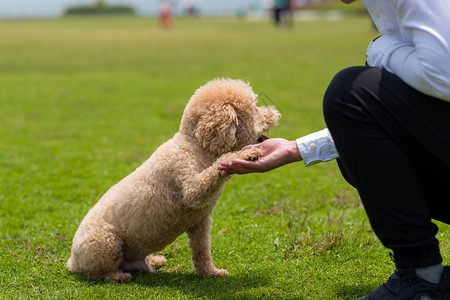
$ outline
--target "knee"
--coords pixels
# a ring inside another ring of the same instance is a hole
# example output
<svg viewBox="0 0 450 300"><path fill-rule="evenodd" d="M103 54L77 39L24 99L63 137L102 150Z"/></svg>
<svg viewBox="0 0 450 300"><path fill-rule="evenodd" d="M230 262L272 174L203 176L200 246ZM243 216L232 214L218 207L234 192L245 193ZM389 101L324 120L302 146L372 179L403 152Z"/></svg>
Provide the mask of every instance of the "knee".
<svg viewBox="0 0 450 300"><path fill-rule="evenodd" d="M345 119L346 120L357 118L361 111L364 110L364 102L368 100L368 94L373 95L375 90L377 89L377 83L381 73L381 69L361 66L347 68L337 73L331 81L325 93L323 101L323 109L324 117L328 127L332 127L337 122L341 122Z"/></svg>
<svg viewBox="0 0 450 300"><path fill-rule="evenodd" d="M338 113L341 111L343 101L348 101L355 79L356 73L359 72L362 67L351 67L340 71L334 76L329 85L325 93L323 100L323 110L325 121L328 123L333 121Z"/></svg>

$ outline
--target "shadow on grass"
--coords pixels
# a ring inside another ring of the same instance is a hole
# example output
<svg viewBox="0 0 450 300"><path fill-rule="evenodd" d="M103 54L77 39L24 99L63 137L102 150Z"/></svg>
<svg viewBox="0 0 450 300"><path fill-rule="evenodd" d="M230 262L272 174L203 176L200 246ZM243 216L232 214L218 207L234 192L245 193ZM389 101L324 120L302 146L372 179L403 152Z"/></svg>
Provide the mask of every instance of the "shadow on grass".
<svg viewBox="0 0 450 300"><path fill-rule="evenodd" d="M269 294L265 294L261 289L268 291L270 287L271 280L269 276L260 275L252 273L235 275L230 275L226 277L209 277L199 276L194 273L187 273L175 271L170 273L158 272L154 273L132 272L133 276L133 280L123 285L138 285L149 289L159 287L163 287L181 292L187 296L212 299L253 299L257 298L272 299L300 299L297 297L290 297L285 295ZM108 285L113 283L103 280L93 280L80 274L72 274L79 281L89 285Z"/></svg>
<svg viewBox="0 0 450 300"><path fill-rule="evenodd" d="M367 295L379 286L371 285L366 285L362 284L364 285L358 285L344 286L339 289L336 293L337 298L340 299L353 300Z"/></svg>
<svg viewBox="0 0 450 300"><path fill-rule="evenodd" d="M194 273L173 272L169 273L160 272L155 274L147 273L135 273L135 279L132 283L150 288L154 287L161 286L176 290L190 296L201 297L205 297L211 299L230 299L247 298L254 295L254 290L269 285L269 278L264 276L251 274L230 275L226 277L209 277L199 276Z"/></svg>

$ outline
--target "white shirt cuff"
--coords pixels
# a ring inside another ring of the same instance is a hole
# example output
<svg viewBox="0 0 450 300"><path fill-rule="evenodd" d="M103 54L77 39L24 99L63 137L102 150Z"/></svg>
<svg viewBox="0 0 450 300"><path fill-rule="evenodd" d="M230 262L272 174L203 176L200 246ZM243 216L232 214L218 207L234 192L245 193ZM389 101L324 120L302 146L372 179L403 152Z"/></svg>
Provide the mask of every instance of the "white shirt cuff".
<svg viewBox="0 0 450 300"><path fill-rule="evenodd" d="M322 130L308 135L297 139L296 141L300 153L306 166L313 165L322 162L328 161L339 157L334 142L328 129L327 128Z"/></svg>

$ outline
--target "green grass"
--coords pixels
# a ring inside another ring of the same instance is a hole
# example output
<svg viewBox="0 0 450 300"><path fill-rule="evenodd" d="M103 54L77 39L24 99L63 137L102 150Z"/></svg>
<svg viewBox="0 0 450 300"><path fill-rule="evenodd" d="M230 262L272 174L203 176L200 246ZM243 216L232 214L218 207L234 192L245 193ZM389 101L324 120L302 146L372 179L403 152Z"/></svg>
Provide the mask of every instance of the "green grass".
<svg viewBox="0 0 450 300"><path fill-rule="evenodd" d="M376 35L368 18L356 17L338 21L316 21L296 23L292 30L278 30L266 21L253 22L233 19L177 19L174 30L158 30L154 19L124 18L76 18L34 21L1 21L0 27L0 299L353 299L363 295L385 281L394 268L387 251L374 236L357 195L342 179L334 162L304 168L302 163L284 167L268 173L234 177L226 187L215 211L212 235L212 251L216 266L230 271L228 278L200 278L193 273L185 234L162 252L168 259L168 264L154 274L136 273L132 282L120 285L94 281L67 271L64 265L69 256L72 237L85 214L108 188L140 165L156 147L176 133L185 104L197 87L216 77L239 78L250 82L264 104L275 104L283 114L280 124L269 135L293 139L325 127L321 110L321 98L334 73L347 66L364 64L366 44ZM445 263L449 261L449 228L441 225L442 230L439 236Z"/></svg>

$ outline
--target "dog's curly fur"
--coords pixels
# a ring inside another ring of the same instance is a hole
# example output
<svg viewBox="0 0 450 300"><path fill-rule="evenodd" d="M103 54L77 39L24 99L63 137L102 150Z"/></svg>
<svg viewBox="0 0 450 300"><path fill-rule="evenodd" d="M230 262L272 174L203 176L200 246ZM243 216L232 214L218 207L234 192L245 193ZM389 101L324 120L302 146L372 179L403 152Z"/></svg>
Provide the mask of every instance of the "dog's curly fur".
<svg viewBox="0 0 450 300"><path fill-rule="evenodd" d="M211 216L224 185L231 175L222 175L218 168L219 161L237 159L254 159L259 156L259 149L238 150L246 145L255 143L262 133L276 125L280 114L273 107L256 107L257 97L248 84L240 80L224 79L214 79L198 89L186 106L178 133L154 152L151 157L133 172L108 190L82 221L74 237L71 256L67 264L70 271L81 273L96 279L105 279L117 282L125 282L131 279L130 271L144 271L153 272L156 267L164 265L167 260L162 256L152 256L148 254L160 251L182 234L187 231L195 272L203 275L226 276L228 271L214 268L211 256L210 245Z"/></svg>

